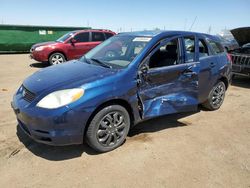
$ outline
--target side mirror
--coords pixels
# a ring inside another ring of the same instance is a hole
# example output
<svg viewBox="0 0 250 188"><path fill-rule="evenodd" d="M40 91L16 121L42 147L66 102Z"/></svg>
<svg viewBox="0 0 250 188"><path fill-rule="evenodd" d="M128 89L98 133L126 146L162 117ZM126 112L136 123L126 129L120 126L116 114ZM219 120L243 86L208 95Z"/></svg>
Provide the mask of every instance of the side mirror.
<svg viewBox="0 0 250 188"><path fill-rule="evenodd" d="M71 44L73 44L77 42L76 39L72 38L70 40Z"/></svg>

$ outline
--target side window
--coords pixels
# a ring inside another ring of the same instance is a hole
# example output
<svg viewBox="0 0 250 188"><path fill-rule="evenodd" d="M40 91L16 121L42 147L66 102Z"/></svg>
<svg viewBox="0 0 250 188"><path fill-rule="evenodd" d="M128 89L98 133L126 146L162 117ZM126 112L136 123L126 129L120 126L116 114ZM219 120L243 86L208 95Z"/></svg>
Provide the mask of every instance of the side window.
<svg viewBox="0 0 250 188"><path fill-rule="evenodd" d="M149 64L149 68L152 68L161 67L175 65L180 63L179 60L179 44L178 39L175 39L162 46L151 56Z"/></svg>
<svg viewBox="0 0 250 188"><path fill-rule="evenodd" d="M76 41L77 42L89 42L89 33L87 32L83 32L85 33L80 33L75 36L74 38Z"/></svg>
<svg viewBox="0 0 250 188"><path fill-rule="evenodd" d="M209 55L208 50L208 48L204 40L203 39L199 39L199 58L205 57Z"/></svg>
<svg viewBox="0 0 250 188"><path fill-rule="evenodd" d="M223 53L224 51L224 49L222 45L218 42L212 41L213 40L208 40L208 42L210 45L212 49L215 54Z"/></svg>
<svg viewBox="0 0 250 188"><path fill-rule="evenodd" d="M194 62L195 60L195 38L193 37L184 37L184 41L185 53L185 62Z"/></svg>
<svg viewBox="0 0 250 188"><path fill-rule="evenodd" d="M104 34L101 32L92 32L92 41L104 41L105 39Z"/></svg>
<svg viewBox="0 0 250 188"><path fill-rule="evenodd" d="M106 39L110 38L111 37L115 35L111 33L110 33L105 33Z"/></svg>

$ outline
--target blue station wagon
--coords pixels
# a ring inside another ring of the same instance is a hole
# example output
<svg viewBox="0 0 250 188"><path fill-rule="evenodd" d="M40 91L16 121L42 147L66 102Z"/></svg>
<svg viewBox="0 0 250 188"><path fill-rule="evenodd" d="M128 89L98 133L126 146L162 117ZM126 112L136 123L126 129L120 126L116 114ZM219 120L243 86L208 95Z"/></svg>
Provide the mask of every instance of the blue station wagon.
<svg viewBox="0 0 250 188"><path fill-rule="evenodd" d="M115 149L124 142L129 131L132 126L144 120L168 114L191 111L196 111L199 103L210 110L217 110L222 105L231 77L231 61L217 37L205 34L179 31L144 31L142 32L121 33L107 40L93 49L78 60L73 60L66 63L46 68L38 71L26 79L13 97L12 107L17 116L18 126L35 141L51 145L60 145L81 144L85 140L94 149L100 152L105 152Z"/></svg>

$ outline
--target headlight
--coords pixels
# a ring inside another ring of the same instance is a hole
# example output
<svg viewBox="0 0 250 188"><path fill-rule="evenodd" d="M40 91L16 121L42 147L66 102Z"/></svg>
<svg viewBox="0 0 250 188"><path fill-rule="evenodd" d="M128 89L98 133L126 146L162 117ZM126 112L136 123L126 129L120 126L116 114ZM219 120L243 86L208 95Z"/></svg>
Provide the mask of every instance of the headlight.
<svg viewBox="0 0 250 188"><path fill-rule="evenodd" d="M41 51L46 47L43 46L39 46L41 47L37 47L36 46L35 51Z"/></svg>
<svg viewBox="0 0 250 188"><path fill-rule="evenodd" d="M37 105L38 107L50 109L54 109L59 107L64 106L73 102L77 100L83 96L84 94L84 89L80 88L77 88L73 89L69 89L57 91L54 92L49 94L39 101Z"/></svg>

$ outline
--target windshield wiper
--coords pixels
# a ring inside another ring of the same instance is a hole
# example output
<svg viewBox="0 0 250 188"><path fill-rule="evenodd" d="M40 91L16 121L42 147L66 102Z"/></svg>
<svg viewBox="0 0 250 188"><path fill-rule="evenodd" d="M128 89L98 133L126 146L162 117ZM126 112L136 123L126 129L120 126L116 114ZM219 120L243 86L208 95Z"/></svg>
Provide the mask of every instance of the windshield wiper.
<svg viewBox="0 0 250 188"><path fill-rule="evenodd" d="M88 64L91 64L91 62L87 59L85 55L81 57L80 60L80 61L84 62Z"/></svg>
<svg viewBox="0 0 250 188"><path fill-rule="evenodd" d="M93 58L89 59L99 64L104 67L108 68L112 68L113 67L104 62L98 59Z"/></svg>

